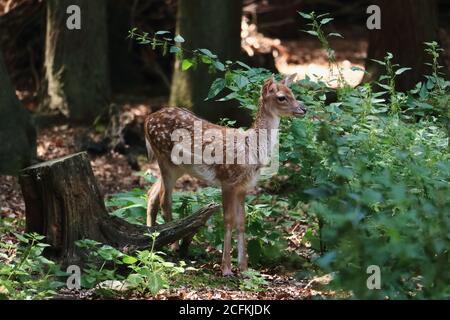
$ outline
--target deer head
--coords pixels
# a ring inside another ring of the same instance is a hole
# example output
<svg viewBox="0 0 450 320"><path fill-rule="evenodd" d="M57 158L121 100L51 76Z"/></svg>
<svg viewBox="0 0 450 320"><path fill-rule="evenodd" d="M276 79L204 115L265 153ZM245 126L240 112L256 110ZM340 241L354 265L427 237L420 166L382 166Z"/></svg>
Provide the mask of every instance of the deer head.
<svg viewBox="0 0 450 320"><path fill-rule="evenodd" d="M296 74L285 77L281 82L276 82L273 77L271 77L265 81L262 90L262 95L263 105L266 111L278 117L286 117L288 116L301 117L305 115L307 111L306 107L300 102L296 100L289 86L295 78Z"/></svg>

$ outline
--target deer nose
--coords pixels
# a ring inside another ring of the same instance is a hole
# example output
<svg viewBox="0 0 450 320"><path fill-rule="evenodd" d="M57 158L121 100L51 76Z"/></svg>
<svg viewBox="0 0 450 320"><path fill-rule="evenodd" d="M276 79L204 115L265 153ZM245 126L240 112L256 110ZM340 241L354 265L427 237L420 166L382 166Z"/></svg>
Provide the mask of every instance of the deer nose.
<svg viewBox="0 0 450 320"><path fill-rule="evenodd" d="M304 105L304 104L298 101L297 102L297 106L295 111L294 112L294 116L299 117L303 116L307 113L307 109Z"/></svg>

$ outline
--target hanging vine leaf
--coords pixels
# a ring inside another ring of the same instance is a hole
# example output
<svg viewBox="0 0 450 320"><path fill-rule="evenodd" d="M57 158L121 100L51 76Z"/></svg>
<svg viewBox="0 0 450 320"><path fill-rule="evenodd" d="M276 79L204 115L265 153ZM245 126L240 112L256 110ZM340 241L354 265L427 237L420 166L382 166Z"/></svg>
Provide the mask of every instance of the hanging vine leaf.
<svg viewBox="0 0 450 320"><path fill-rule="evenodd" d="M192 60L188 59L184 59L182 62L182 70L185 71L191 68L194 64Z"/></svg>
<svg viewBox="0 0 450 320"><path fill-rule="evenodd" d="M177 35L174 39L175 42L178 43L183 43L185 42L184 38L180 35Z"/></svg>

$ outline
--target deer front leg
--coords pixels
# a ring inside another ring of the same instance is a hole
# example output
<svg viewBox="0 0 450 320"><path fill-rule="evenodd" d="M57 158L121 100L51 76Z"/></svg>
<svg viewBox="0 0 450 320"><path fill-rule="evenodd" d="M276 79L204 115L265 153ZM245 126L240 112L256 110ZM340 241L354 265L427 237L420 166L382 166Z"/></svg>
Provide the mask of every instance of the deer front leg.
<svg viewBox="0 0 450 320"><path fill-rule="evenodd" d="M148 192L147 213L147 225L151 227L156 225L156 220L159 207L160 203L160 199L161 179L158 179L152 186Z"/></svg>
<svg viewBox="0 0 450 320"><path fill-rule="evenodd" d="M245 193L239 194L237 205L237 209L236 222L237 228L238 244L237 242L238 248L238 265L241 272L248 270L248 259L246 249L245 226Z"/></svg>
<svg viewBox="0 0 450 320"><path fill-rule="evenodd" d="M160 205L163 217L166 223L173 220L172 213L172 195L175 184L178 177L168 170L163 170L161 167L161 177L162 183L161 181L160 198Z"/></svg>
<svg viewBox="0 0 450 320"><path fill-rule="evenodd" d="M234 224L234 219L236 212L236 201L234 193L228 190L223 190L222 197L223 208L224 218L224 225L225 229L223 250L222 263L222 272L223 276L232 276L233 274L231 266L231 252L232 232Z"/></svg>
<svg viewBox="0 0 450 320"><path fill-rule="evenodd" d="M178 177L170 172L169 170L163 170L161 167L161 174L162 180L160 192L160 205L163 217L165 222L170 222L173 220L172 213L172 195L175 184ZM176 242L171 245L171 249L174 251L178 250L179 246L178 242Z"/></svg>

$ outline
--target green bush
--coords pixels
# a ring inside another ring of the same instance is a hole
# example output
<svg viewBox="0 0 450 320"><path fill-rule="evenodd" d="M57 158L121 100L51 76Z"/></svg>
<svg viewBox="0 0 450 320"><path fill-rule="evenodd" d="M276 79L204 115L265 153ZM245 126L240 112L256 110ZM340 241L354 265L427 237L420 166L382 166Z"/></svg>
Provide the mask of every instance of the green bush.
<svg viewBox="0 0 450 320"><path fill-rule="evenodd" d="M311 102L309 106L316 121L305 119L291 121L292 130L285 134L282 143L284 160L297 165L286 169L291 178L290 183L301 186L306 190L293 195L293 199L308 202L309 214L315 217L321 227L316 234L320 236L326 251L316 262L326 272L334 272L332 286L336 289L352 291L355 298L450 298L450 275L446 271L450 265L448 250L450 246L450 160L448 140L449 98L450 82L443 79L437 72L436 57L437 48L434 43L426 44L427 52L431 53L435 72L413 90L405 93L395 91L395 79L409 69L391 64L392 55L387 53L386 60L377 62L386 67L386 74L375 84L368 84L353 88L344 87L338 90L338 102L325 105L320 83L311 85L307 78L295 89L298 94ZM381 290L368 290L366 282L368 277L367 268L371 265L378 265L381 271Z"/></svg>
<svg viewBox="0 0 450 320"><path fill-rule="evenodd" d="M164 259L165 253L154 251L154 241L158 234L154 233L150 235L152 239L149 244L150 250L140 250L132 255L127 255L112 247L107 245L103 245L96 241L88 239L77 241L77 245L83 252L87 253L86 260L81 279L81 286L88 289L95 288L98 294L108 296L117 296L132 290L140 294L147 294L156 295L162 289L170 287L171 281L176 275L184 273L187 270L195 270L192 268L185 268L186 264L182 261L177 265ZM126 266L126 268L119 269L120 266Z"/></svg>
<svg viewBox="0 0 450 320"><path fill-rule="evenodd" d="M65 283L60 281L59 278L67 276L67 274L61 271L59 266L42 255L43 251L48 245L42 242L44 237L34 233L27 233L23 234L15 234L18 241L14 244L0 243L1 248L7 249L8 254L0 252L0 300L24 300L47 299L53 296L58 288L62 287Z"/></svg>
<svg viewBox="0 0 450 320"><path fill-rule="evenodd" d="M290 204L288 212L292 212L301 205L308 213L310 226L305 236L319 255L315 261L323 273L333 273L332 288L353 293L353 298L450 298L449 256L450 240L450 172L449 150L450 116L450 82L442 77L438 63L441 51L436 42L424 43L424 49L430 56L431 75L424 75L424 81L408 92L398 92L395 88L396 79L407 75L410 69L393 63L393 55L388 53L383 61L375 61L387 70L377 82L364 84L354 88L346 84L341 71L331 80L338 84L336 103L326 103L331 84L306 78L292 85L293 93L308 106L309 116L303 119L283 120L280 138L280 176L287 177L279 191L287 190ZM212 84L208 99L212 99L225 90L228 94L220 100L235 99L243 107L254 111L258 103L261 85L269 74L268 70L252 68L240 62L219 63L217 56L196 49L188 59L187 67L195 67L197 63L208 63L212 72L218 72L220 76ZM254 202L247 203L248 211L249 253L256 248L259 255L266 246L262 239L281 238L269 224L277 214L268 198L261 197ZM306 32L317 37L327 53L331 68L336 65L336 58L328 39L339 34L333 33L328 34L322 29L333 20L327 14L323 15L301 13L302 17L308 20ZM367 268L372 265L380 266L381 273L381 290L369 290L367 286ZM183 51L179 43L168 40L153 41L154 48L173 45L176 55ZM148 36L136 36L135 29L129 34L145 44ZM205 238L217 244L219 239ZM278 177L272 181L276 186Z"/></svg>

